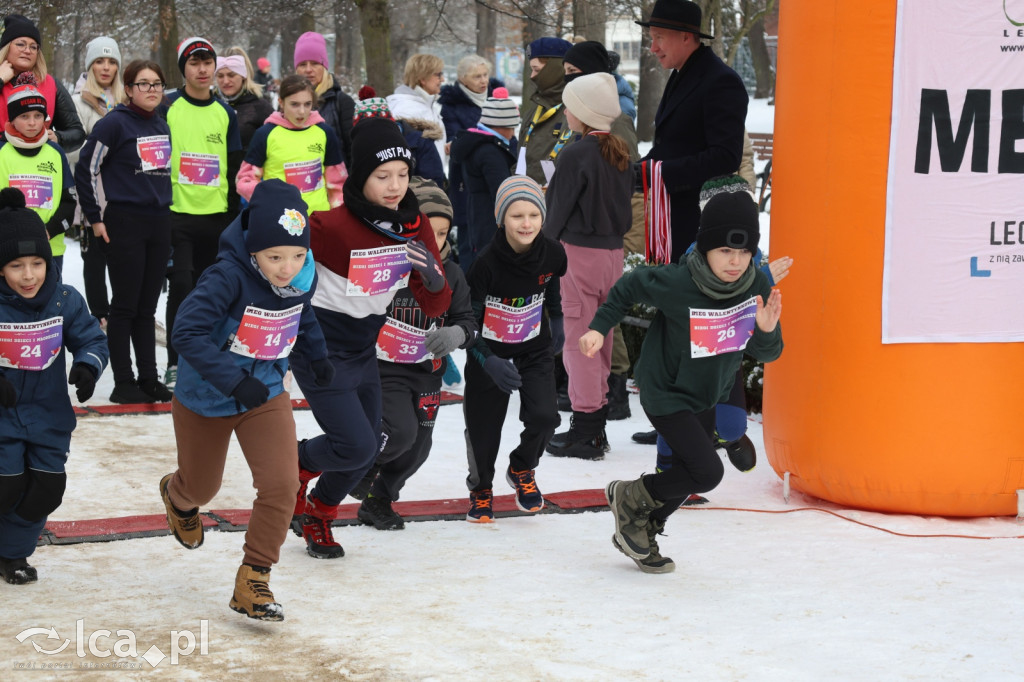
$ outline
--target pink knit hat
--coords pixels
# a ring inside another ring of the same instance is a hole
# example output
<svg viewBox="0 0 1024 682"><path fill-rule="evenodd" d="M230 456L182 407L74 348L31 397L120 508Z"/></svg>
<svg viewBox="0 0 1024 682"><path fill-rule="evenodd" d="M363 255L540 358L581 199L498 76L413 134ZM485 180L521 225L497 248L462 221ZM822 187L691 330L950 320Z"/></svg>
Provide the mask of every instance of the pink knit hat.
<svg viewBox="0 0 1024 682"><path fill-rule="evenodd" d="M298 39L295 46L293 63L295 67L306 61L312 61L321 64L325 69L329 69L326 42L323 35L315 32L305 32Z"/></svg>

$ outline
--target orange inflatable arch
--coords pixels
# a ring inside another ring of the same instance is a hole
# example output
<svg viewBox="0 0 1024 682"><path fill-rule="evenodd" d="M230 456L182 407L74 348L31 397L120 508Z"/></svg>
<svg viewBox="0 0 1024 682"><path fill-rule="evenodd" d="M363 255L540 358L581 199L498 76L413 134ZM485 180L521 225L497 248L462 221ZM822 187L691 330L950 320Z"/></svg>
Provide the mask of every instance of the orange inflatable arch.
<svg viewBox="0 0 1024 682"><path fill-rule="evenodd" d="M781 4L775 131L771 253L795 257L794 272L783 284L785 352L766 368L764 430L768 462L781 477L789 472L792 488L839 504L881 511L950 516L1016 515L1019 490L1024 489L1024 446L1018 397L1024 376L1024 353L1019 343L881 343L883 262L897 8L896 0L853 3L843 0L787 0Z"/></svg>

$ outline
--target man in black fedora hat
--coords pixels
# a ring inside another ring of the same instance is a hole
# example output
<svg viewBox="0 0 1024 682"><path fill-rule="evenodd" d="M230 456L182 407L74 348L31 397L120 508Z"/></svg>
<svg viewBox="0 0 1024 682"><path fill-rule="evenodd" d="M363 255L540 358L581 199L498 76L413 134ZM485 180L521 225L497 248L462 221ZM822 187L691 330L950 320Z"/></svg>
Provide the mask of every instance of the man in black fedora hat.
<svg viewBox="0 0 1024 682"><path fill-rule="evenodd" d="M672 70L656 114L654 144L646 159L662 161L662 177L670 196L672 245L672 260L677 261L694 240L699 224L699 192L703 183L713 177L735 173L740 165L748 100L747 92L738 74L724 63L701 39L713 39L701 30L702 12L696 3L685 0L657 0L647 21L635 22L650 31L651 51L664 67Z"/></svg>

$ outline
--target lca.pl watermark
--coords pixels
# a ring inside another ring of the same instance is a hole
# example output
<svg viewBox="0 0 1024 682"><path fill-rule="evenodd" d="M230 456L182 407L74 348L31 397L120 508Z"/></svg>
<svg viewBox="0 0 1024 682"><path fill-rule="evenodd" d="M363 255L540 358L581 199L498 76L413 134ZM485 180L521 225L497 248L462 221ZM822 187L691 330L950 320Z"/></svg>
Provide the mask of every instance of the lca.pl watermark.
<svg viewBox="0 0 1024 682"><path fill-rule="evenodd" d="M88 655L98 659L107 659L113 656L117 660L83 661L79 662L71 661L13 661L13 669L108 668L140 668L142 659L154 668L169 656L153 644L140 657L135 633L128 629L119 629L113 633L107 629L97 629L86 636L84 619L77 619L74 653L83 660ZM189 656L195 653L198 643L199 655L209 655L209 621L203 618L200 622L199 637L192 630L171 630L169 634L169 655L171 665L177 665L181 656ZM50 656L62 653L71 646L73 640L61 637L55 627L46 628L40 627L26 628L14 637L21 643L29 642L37 653ZM116 635L116 639L111 645L110 640Z"/></svg>

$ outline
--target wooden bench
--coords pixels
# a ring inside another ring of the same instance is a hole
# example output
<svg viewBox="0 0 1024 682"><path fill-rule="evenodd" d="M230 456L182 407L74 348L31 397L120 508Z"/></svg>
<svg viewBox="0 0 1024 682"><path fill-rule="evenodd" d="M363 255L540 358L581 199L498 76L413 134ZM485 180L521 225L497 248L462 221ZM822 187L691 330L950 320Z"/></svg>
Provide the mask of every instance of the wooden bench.
<svg viewBox="0 0 1024 682"><path fill-rule="evenodd" d="M758 133L748 132L755 156L766 163L764 170L758 176L761 182L758 201L759 209L764 211L770 198L771 176L773 148L773 133Z"/></svg>

